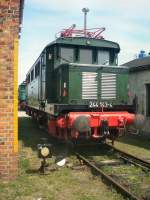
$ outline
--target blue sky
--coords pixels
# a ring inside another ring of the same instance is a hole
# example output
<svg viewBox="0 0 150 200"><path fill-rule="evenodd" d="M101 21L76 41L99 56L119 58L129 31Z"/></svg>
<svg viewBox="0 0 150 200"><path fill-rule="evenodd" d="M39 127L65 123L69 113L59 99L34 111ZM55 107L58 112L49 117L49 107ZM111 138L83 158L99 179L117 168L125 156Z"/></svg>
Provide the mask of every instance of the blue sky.
<svg viewBox="0 0 150 200"><path fill-rule="evenodd" d="M149 11L150 5L150 0L138 0L134 1L128 0L103 0L105 1L97 0L29 0L25 0L24 15L21 36L20 43L19 66L19 83L21 83L25 78L26 73L39 55L43 48L49 43L55 39L55 34L64 28L70 27L72 24L76 24L77 28L83 28L83 14L80 10L84 7L87 7L91 10L88 14L88 28L99 27L105 27L106 29L103 35L105 39L114 41L120 43L121 51L119 55L119 64L126 62L135 58L136 54L143 48L147 53L150 51L149 42L150 44L150 15Z"/></svg>

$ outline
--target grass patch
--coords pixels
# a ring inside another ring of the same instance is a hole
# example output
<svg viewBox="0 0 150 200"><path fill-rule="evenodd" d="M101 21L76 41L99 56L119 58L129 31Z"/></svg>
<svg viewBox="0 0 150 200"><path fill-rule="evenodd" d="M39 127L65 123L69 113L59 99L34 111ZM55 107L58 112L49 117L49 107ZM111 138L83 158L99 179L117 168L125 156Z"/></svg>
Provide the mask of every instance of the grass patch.
<svg viewBox="0 0 150 200"><path fill-rule="evenodd" d="M115 146L118 148L134 155L142 158L148 160L150 160L150 139L146 137L142 136L135 135L127 134L129 135L125 135L125 136L120 138L115 142Z"/></svg>

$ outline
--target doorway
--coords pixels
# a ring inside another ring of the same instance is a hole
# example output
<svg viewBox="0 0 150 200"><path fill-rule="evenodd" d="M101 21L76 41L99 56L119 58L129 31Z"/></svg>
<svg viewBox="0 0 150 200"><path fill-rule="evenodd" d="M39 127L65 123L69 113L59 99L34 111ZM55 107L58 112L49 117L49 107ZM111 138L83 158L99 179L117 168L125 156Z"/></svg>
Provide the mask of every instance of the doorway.
<svg viewBox="0 0 150 200"><path fill-rule="evenodd" d="M150 84L146 84L146 114L149 118L150 116Z"/></svg>

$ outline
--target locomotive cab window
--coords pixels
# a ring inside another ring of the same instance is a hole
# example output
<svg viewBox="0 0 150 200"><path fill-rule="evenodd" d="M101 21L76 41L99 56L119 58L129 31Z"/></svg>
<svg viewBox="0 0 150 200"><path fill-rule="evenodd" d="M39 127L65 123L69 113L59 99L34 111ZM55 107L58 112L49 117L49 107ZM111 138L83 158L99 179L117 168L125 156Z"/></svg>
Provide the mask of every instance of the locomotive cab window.
<svg viewBox="0 0 150 200"><path fill-rule="evenodd" d="M74 62L74 49L72 48L61 47L60 50L60 57L61 63L65 63L68 62L66 63L70 62L68 63Z"/></svg>
<svg viewBox="0 0 150 200"><path fill-rule="evenodd" d="M110 61L110 55L109 51L99 50L98 53L98 64L105 65L109 65Z"/></svg>
<svg viewBox="0 0 150 200"><path fill-rule="evenodd" d="M39 76L40 72L40 60L35 66L35 78L37 78Z"/></svg>
<svg viewBox="0 0 150 200"><path fill-rule="evenodd" d="M88 49L80 49L80 63L85 64L92 64L92 50Z"/></svg>
<svg viewBox="0 0 150 200"><path fill-rule="evenodd" d="M33 81L34 77L34 68L31 72L31 83Z"/></svg>
<svg viewBox="0 0 150 200"><path fill-rule="evenodd" d="M43 67L46 63L46 54L44 52L41 57L41 64Z"/></svg>
<svg viewBox="0 0 150 200"><path fill-rule="evenodd" d="M60 47L57 46L55 49L56 55L56 59L59 60L60 58Z"/></svg>
<svg viewBox="0 0 150 200"><path fill-rule="evenodd" d="M75 62L78 62L79 60L79 48L77 46L74 50L75 56Z"/></svg>
<svg viewBox="0 0 150 200"><path fill-rule="evenodd" d="M27 82L29 85L30 81L30 73L27 77Z"/></svg>
<svg viewBox="0 0 150 200"><path fill-rule="evenodd" d="M95 64L96 63L97 65L97 49L93 49L92 53L93 55L93 64Z"/></svg>

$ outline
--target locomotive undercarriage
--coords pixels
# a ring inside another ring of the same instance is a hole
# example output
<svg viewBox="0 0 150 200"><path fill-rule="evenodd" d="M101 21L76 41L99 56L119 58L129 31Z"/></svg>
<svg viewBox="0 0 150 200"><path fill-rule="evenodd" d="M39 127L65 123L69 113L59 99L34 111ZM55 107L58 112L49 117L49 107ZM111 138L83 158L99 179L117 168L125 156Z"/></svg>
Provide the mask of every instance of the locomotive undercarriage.
<svg viewBox="0 0 150 200"><path fill-rule="evenodd" d="M125 133L126 127L127 126L134 123L135 115L128 112L122 111L114 111L116 112L110 111L106 111L100 112L96 111L72 112L63 112L56 116L50 114L45 111L41 110L28 106L27 107L27 114L37 121L39 125L45 127L50 135L59 139L61 139L67 141L72 140L70 141L84 140L101 141L105 141L106 138L112 139L112 144L116 138Z"/></svg>

